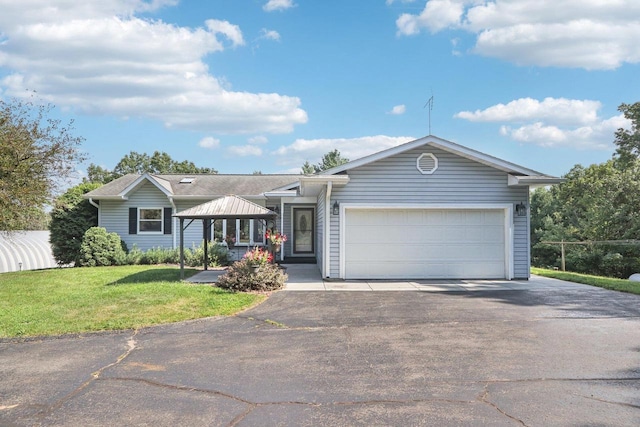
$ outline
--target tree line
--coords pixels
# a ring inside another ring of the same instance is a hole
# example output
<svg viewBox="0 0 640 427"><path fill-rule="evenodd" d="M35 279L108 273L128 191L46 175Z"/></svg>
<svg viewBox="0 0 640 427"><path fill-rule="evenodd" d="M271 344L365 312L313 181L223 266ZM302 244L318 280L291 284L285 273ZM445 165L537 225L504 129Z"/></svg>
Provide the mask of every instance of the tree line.
<svg viewBox="0 0 640 427"><path fill-rule="evenodd" d="M631 129L618 129L615 134L616 150L612 158L605 162L588 166L576 165L564 176L566 182L549 188L538 188L531 194L531 224L532 264L541 267L560 267L560 246L544 242L586 242L632 240L640 240L640 102L632 104L621 104L619 109L631 123ZM594 243L592 244L567 246L566 263L567 270L586 273L625 278L634 273L640 272L640 244Z"/></svg>

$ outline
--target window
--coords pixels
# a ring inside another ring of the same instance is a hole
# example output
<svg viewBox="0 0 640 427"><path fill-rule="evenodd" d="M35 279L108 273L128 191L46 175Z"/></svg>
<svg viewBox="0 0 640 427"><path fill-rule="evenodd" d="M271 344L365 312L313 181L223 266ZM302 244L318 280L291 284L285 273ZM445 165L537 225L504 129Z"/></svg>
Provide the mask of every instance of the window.
<svg viewBox="0 0 640 427"><path fill-rule="evenodd" d="M240 220L239 221L239 237L237 241L238 243L249 244L250 242L250 220L246 219L242 219Z"/></svg>
<svg viewBox="0 0 640 427"><path fill-rule="evenodd" d="M162 209L139 209L139 232L162 232Z"/></svg>
<svg viewBox="0 0 640 427"><path fill-rule="evenodd" d="M223 221L224 220L215 220L213 226L213 237L217 242L221 242L224 240Z"/></svg>
<svg viewBox="0 0 640 427"><path fill-rule="evenodd" d="M144 208L130 207L128 216L129 234L134 235L140 233L162 233L168 235L172 235L172 224L173 220L171 207L157 208Z"/></svg>
<svg viewBox="0 0 640 427"><path fill-rule="evenodd" d="M144 209L142 208L138 210L139 214L139 233L150 232L162 232L163 216L163 209Z"/></svg>
<svg viewBox="0 0 640 427"><path fill-rule="evenodd" d="M236 245L246 246L255 245L264 245L264 236L265 230L263 221L259 220L240 219L238 220L217 220L214 224L214 238L218 240L219 242L222 241L222 236L233 236L236 240Z"/></svg>
<svg viewBox="0 0 640 427"><path fill-rule="evenodd" d="M256 243L263 243L264 241L265 228L264 227L264 221L260 220L253 220L253 242Z"/></svg>
<svg viewBox="0 0 640 427"><path fill-rule="evenodd" d="M236 242L238 242L238 237L236 231L236 221L234 220L225 220L226 224L226 236L231 236L235 238L236 238Z"/></svg>

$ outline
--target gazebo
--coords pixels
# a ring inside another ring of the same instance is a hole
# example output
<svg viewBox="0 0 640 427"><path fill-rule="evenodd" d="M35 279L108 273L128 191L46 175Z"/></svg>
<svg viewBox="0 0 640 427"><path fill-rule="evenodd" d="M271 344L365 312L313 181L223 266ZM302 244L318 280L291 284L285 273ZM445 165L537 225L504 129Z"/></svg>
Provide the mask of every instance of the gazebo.
<svg viewBox="0 0 640 427"><path fill-rule="evenodd" d="M202 220L204 231L209 230L213 222L217 219L256 219L266 221L270 219L274 219L279 215L272 211L245 199L234 195L228 195L190 208L172 215L180 220L180 278L184 279L184 230L196 220ZM208 243L206 238L204 241L204 258L203 262L205 271L208 267ZM185 220L190 220L185 226Z"/></svg>

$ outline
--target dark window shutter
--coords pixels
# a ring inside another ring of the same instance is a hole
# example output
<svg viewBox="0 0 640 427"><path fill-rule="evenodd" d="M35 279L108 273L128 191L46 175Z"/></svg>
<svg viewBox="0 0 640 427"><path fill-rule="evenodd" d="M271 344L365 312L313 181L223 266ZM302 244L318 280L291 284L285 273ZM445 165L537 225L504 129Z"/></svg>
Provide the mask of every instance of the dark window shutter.
<svg viewBox="0 0 640 427"><path fill-rule="evenodd" d="M129 234L137 234L137 216L138 216L137 212L137 208L133 207L135 208L129 208Z"/></svg>
<svg viewBox="0 0 640 427"><path fill-rule="evenodd" d="M172 208L164 208L164 214L163 218L164 224L164 234L172 234Z"/></svg>

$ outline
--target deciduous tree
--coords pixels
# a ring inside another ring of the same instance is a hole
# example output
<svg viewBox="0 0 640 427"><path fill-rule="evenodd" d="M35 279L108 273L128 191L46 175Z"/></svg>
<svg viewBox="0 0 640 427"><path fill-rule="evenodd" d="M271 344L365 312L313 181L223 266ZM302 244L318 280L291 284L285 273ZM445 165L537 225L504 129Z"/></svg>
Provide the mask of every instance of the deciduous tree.
<svg viewBox="0 0 640 427"><path fill-rule="evenodd" d="M145 153L140 153L132 151L118 162L112 171L91 163L87 169L88 176L84 181L106 183L130 173L139 174L147 173L156 174L173 173L192 174L216 174L217 170L207 167L198 167L193 162L185 160L180 162L172 159L166 152L155 151L151 157Z"/></svg>
<svg viewBox="0 0 640 427"><path fill-rule="evenodd" d="M13 231L33 228L34 222L41 220L45 206L51 202L56 192L74 172L76 163L83 161L85 157L78 150L84 138L73 135L73 120L65 125L60 120L51 118L53 105L37 105L32 101L23 101L14 99L8 101L0 100L0 231Z"/></svg>
<svg viewBox="0 0 640 427"><path fill-rule="evenodd" d="M622 128L618 129L615 134L615 140L614 142L617 146L616 155L623 167L630 164L632 160L640 158L640 101L633 104L621 104L617 109L624 114L625 118L631 121L632 125L630 130Z"/></svg>
<svg viewBox="0 0 640 427"><path fill-rule="evenodd" d="M349 159L342 157L338 149L333 149L335 150L329 152L324 155L322 159L319 163L315 165L311 165L307 160L301 168L303 174L309 174L316 173L336 167L349 162Z"/></svg>

